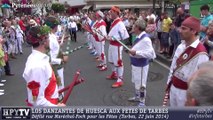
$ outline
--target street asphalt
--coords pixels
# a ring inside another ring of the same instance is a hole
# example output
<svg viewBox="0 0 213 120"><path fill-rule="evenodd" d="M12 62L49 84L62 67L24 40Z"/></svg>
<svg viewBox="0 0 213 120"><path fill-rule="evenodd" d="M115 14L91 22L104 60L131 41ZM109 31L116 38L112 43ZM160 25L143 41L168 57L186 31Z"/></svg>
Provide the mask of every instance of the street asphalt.
<svg viewBox="0 0 213 120"><path fill-rule="evenodd" d="M64 74L65 78L65 85L70 84L76 71L81 69L81 73L80 77L84 78L85 82L74 87L74 88L69 99L68 98L67 106L134 106L138 103L132 103L127 101L128 97L134 96L134 87L131 81L131 68L128 54L124 52L123 55L124 67L124 85L120 88L112 88L111 85L116 81L112 80L106 80L105 77L111 73L110 69L109 67L107 71L101 72L96 68L97 63L94 58L94 56L90 55L90 51L85 47L77 50L69 55L69 61L66 65ZM17 59L10 60L11 71L16 74L13 76L8 76L2 75L0 78L0 83L2 79L7 81L3 83L5 86L0 86L0 90L4 90L3 95L0 94L0 106L26 106L25 100L27 97L26 85L25 81L22 76L24 69L26 60L31 51L32 48L25 45L23 45L24 50L24 54L20 55L17 55ZM152 62L150 66L148 79L146 105L149 106L161 106L163 100L164 92L169 71L158 62ZM77 37L78 37L77 42L71 42L71 49L73 49L84 44L86 41L86 36L82 32L78 32ZM108 49L108 42L105 48L107 53Z"/></svg>

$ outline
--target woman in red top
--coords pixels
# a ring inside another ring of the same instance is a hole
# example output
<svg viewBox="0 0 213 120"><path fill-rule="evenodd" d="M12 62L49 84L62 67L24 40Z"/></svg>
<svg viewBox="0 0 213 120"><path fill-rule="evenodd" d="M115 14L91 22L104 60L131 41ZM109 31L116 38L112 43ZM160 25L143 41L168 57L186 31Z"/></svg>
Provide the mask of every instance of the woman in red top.
<svg viewBox="0 0 213 120"><path fill-rule="evenodd" d="M22 16L20 22L19 20L19 25L22 31L25 32L26 32L26 26L27 26L24 22L24 16Z"/></svg>

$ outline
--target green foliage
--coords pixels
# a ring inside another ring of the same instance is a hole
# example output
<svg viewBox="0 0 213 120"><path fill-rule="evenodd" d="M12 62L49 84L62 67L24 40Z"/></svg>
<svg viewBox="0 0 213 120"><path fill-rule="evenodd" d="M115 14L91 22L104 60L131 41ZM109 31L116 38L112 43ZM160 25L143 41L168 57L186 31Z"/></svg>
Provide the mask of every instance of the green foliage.
<svg viewBox="0 0 213 120"><path fill-rule="evenodd" d="M45 35L49 34L51 30L51 28L49 26L45 25L41 27L40 26L40 31L38 35L38 36Z"/></svg>
<svg viewBox="0 0 213 120"><path fill-rule="evenodd" d="M58 3L54 3L54 5L53 3L51 7L53 11L54 10L55 13L58 13L66 11L65 10L65 6L62 4Z"/></svg>

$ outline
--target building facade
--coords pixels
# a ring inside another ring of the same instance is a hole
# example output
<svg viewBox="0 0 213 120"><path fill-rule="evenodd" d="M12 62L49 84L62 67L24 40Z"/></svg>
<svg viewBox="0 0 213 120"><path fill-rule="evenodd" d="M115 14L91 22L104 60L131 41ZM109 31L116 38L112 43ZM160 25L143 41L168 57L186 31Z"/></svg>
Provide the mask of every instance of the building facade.
<svg viewBox="0 0 213 120"><path fill-rule="evenodd" d="M108 9L112 7L111 6L115 5L120 7L121 8L151 8L153 7L153 3L152 0L86 0L87 5L83 8L86 9L90 9L90 8L94 10L104 9ZM156 7L158 7L157 4Z"/></svg>

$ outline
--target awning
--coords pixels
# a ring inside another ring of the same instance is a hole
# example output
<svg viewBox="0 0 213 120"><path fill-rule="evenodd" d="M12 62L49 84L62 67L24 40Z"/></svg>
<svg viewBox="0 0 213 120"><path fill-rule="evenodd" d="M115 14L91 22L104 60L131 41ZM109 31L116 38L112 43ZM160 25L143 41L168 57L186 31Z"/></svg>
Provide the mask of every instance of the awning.
<svg viewBox="0 0 213 120"><path fill-rule="evenodd" d="M82 8L84 10L85 8L85 10L89 9L92 5L87 5Z"/></svg>
<svg viewBox="0 0 213 120"><path fill-rule="evenodd" d="M121 8L152 8L153 6L153 4L119 4L115 6L119 6ZM95 9L103 9L112 8L110 7L114 5L109 4L97 4L96 6L95 4ZM159 7L156 3L156 8L160 8Z"/></svg>

